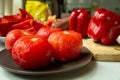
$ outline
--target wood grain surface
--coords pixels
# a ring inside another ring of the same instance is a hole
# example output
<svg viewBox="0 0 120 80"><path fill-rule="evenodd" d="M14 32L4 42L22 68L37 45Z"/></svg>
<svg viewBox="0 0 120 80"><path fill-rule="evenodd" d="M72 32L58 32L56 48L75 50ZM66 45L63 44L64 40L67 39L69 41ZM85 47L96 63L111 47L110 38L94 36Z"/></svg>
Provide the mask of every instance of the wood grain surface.
<svg viewBox="0 0 120 80"><path fill-rule="evenodd" d="M99 61L120 61L120 45L103 45L100 43L96 43L91 39L83 39L83 46L89 49L91 52L93 56L93 59Z"/></svg>

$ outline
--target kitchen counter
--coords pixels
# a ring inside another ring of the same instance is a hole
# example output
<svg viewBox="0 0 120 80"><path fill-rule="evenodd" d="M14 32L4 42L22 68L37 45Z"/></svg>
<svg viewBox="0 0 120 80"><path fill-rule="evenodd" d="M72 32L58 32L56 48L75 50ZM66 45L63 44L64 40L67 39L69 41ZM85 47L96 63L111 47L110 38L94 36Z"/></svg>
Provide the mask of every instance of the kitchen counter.
<svg viewBox="0 0 120 80"><path fill-rule="evenodd" d="M29 76L14 74L7 71L1 67L0 68L0 80L120 80L120 63L118 62L104 62L96 61L92 60L89 64L79 69L67 72L54 74L50 75L51 74L47 75L33 76ZM0 39L0 51L4 49L4 44Z"/></svg>

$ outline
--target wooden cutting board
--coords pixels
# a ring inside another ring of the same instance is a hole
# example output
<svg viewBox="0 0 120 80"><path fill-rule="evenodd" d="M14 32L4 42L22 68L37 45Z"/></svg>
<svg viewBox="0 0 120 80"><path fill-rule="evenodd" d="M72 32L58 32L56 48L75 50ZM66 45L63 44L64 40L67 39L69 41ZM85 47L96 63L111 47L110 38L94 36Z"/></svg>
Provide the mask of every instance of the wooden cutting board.
<svg viewBox="0 0 120 80"><path fill-rule="evenodd" d="M83 46L89 49L93 55L93 59L95 60L102 61L120 61L120 45L108 45L110 46L99 44L101 43L96 43L91 39L83 39Z"/></svg>

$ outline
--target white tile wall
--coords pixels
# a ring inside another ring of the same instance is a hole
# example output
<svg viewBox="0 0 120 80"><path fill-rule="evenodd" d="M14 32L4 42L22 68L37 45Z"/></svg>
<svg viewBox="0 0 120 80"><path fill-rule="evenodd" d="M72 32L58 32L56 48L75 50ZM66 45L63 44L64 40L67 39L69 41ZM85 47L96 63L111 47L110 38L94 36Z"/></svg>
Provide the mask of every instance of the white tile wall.
<svg viewBox="0 0 120 80"><path fill-rule="evenodd" d="M67 0L68 5L69 4L73 3L71 4L78 4L79 3L84 4L88 4L92 1L90 0Z"/></svg>
<svg viewBox="0 0 120 80"><path fill-rule="evenodd" d="M22 8L23 8L22 1L24 0L0 0L0 17L2 17L4 15L9 15L19 13L19 10L17 9Z"/></svg>
<svg viewBox="0 0 120 80"><path fill-rule="evenodd" d="M23 8L23 6L22 1L24 0L13 0L13 12L12 13L14 14L19 13L19 8Z"/></svg>
<svg viewBox="0 0 120 80"><path fill-rule="evenodd" d="M120 14L120 0L101 0L100 4L100 8L101 7L111 10Z"/></svg>
<svg viewBox="0 0 120 80"><path fill-rule="evenodd" d="M4 14L4 0L0 0L0 16L1 18Z"/></svg>
<svg viewBox="0 0 120 80"><path fill-rule="evenodd" d="M120 0L98 0L99 2L99 7L105 8L111 10L120 14ZM67 10L72 10L74 8L78 8L82 7L87 8L91 8L91 4L92 0L67 0Z"/></svg>
<svg viewBox="0 0 120 80"><path fill-rule="evenodd" d="M82 8L80 7L85 8L90 8L91 6L91 0L67 0L67 10L69 11L75 8Z"/></svg>

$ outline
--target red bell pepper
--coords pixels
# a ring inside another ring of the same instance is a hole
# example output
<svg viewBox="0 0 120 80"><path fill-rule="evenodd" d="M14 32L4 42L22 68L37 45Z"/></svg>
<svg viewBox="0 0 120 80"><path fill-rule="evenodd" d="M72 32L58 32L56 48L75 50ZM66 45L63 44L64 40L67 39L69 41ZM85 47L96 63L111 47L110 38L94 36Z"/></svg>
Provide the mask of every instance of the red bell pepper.
<svg viewBox="0 0 120 80"><path fill-rule="evenodd" d="M87 37L87 30L90 19L90 15L88 11L84 9L81 9L77 10L73 10L71 14L70 13L69 26L70 31L71 30L75 30L75 31L80 33L83 38L86 37Z"/></svg>
<svg viewBox="0 0 120 80"><path fill-rule="evenodd" d="M33 23L33 19L29 19L27 20L26 20L22 22L15 24L11 27L14 29L23 29L24 30L29 28L33 26L32 23Z"/></svg>
<svg viewBox="0 0 120 80"><path fill-rule="evenodd" d="M0 31L0 36L1 38L2 34Z"/></svg>
<svg viewBox="0 0 120 80"><path fill-rule="evenodd" d="M89 36L92 38L93 38L93 40L97 42L100 41L104 44L107 44L105 45L110 44L114 44L116 43L116 39L118 36L119 34L120 36L120 16L115 13L114 13L111 11L101 8L99 8L99 9L94 12L96 13L94 13L92 18L89 24L88 31L87 31Z"/></svg>
<svg viewBox="0 0 120 80"><path fill-rule="evenodd" d="M0 22L0 30L1 36L6 36L6 35L11 29L11 24L8 22Z"/></svg>
<svg viewBox="0 0 120 80"><path fill-rule="evenodd" d="M34 27L37 32L41 27L45 27L46 25L43 24L45 23L35 20L34 21Z"/></svg>
<svg viewBox="0 0 120 80"><path fill-rule="evenodd" d="M34 33L36 33L39 29L40 28L45 26L42 22L33 20L34 19L30 19L26 20L22 22L15 24L12 26L12 29L19 29L31 31Z"/></svg>
<svg viewBox="0 0 120 80"><path fill-rule="evenodd" d="M2 17L4 18L1 18L5 21L3 22L9 22L13 24L20 22L24 20L21 16L22 15L18 14L16 15L6 15Z"/></svg>
<svg viewBox="0 0 120 80"><path fill-rule="evenodd" d="M16 23L24 21L28 19L33 19L33 18L29 13L22 9L19 9L20 13L15 15L7 15L3 16L3 20L6 21L13 23Z"/></svg>
<svg viewBox="0 0 120 80"><path fill-rule="evenodd" d="M19 10L21 14L22 18L31 19L33 19L32 15L31 15L26 11L25 10L20 8Z"/></svg>
<svg viewBox="0 0 120 80"><path fill-rule="evenodd" d="M26 26L27 20L32 19L34 18L29 14L29 13L22 9L19 9L20 13L15 15L6 15L1 18L0 19L0 30L1 36L6 36L7 33L11 30L17 28L18 29L19 28L24 29L25 27L25 29L30 27L31 26ZM24 21L25 21L25 22L24 23ZM29 21L28 20L28 22L29 22ZM22 24L22 25L21 26L21 24ZM24 24L26 25L23 25Z"/></svg>

